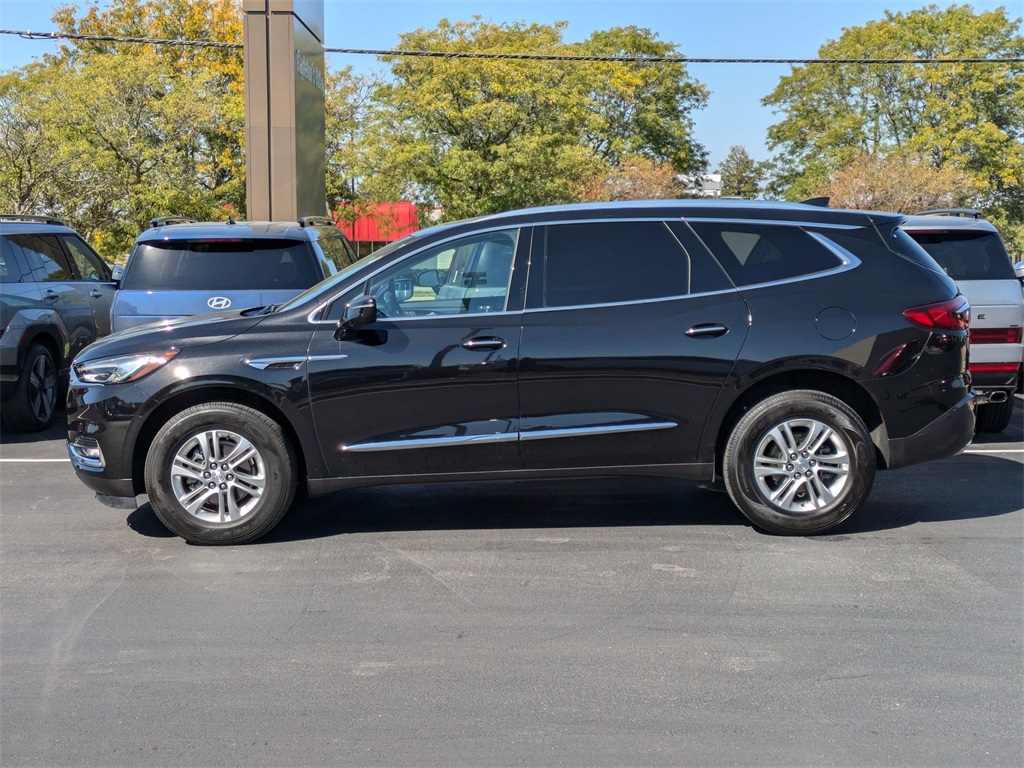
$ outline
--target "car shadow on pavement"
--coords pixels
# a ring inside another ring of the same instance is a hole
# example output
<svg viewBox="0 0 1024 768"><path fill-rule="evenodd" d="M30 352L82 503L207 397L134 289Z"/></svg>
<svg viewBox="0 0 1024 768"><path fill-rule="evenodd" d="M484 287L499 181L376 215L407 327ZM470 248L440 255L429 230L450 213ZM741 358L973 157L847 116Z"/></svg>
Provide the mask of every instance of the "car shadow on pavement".
<svg viewBox="0 0 1024 768"><path fill-rule="evenodd" d="M706 526L751 527L726 494L701 490L694 482L654 478L601 478L551 481L490 482L467 484L411 485L353 489L314 499L299 498L281 524L257 544L269 544L371 532L484 529L680 526ZM1024 509L1024 476L1021 463L988 455L965 455L947 461L878 474L874 488L865 506L850 520L824 537L863 534L924 523L985 518ZM170 537L147 503L128 516L128 526L143 536Z"/></svg>
<svg viewBox="0 0 1024 768"><path fill-rule="evenodd" d="M64 410L59 410L56 414L52 423L46 429L36 432L16 432L5 426L0 426L0 445L8 445L29 444L54 440L66 440L68 432L67 420Z"/></svg>

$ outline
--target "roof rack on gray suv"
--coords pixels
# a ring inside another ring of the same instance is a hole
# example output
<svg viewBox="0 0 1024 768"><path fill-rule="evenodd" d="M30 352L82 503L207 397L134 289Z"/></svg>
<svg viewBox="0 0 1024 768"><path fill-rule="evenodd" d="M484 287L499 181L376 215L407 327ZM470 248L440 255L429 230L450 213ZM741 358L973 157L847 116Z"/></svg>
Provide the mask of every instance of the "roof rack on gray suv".
<svg viewBox="0 0 1024 768"><path fill-rule="evenodd" d="M18 214L0 214L0 221L35 223L57 226L66 226L62 221L54 217L34 215Z"/></svg>
<svg viewBox="0 0 1024 768"><path fill-rule="evenodd" d="M182 224L197 223L197 220L192 218L176 216L168 216L164 217L157 217L150 220L150 228L155 228L163 226L178 224Z"/></svg>
<svg viewBox="0 0 1024 768"><path fill-rule="evenodd" d="M931 209L919 212L914 215L927 216L952 216L968 218L983 218L979 210L968 208L941 208L937 209Z"/></svg>

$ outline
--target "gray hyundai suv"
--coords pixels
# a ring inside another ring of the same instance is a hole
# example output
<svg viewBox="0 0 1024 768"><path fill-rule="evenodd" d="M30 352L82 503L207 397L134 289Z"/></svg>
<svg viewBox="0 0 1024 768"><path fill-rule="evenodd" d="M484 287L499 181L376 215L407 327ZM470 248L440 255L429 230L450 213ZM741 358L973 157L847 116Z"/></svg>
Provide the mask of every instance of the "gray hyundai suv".
<svg viewBox="0 0 1024 768"><path fill-rule="evenodd" d="M45 428L52 422L60 391L66 387L71 361L77 353L94 341L110 332L110 309L115 287L109 267L75 231L51 217L0 214L0 417L5 428L17 431L37 431Z"/></svg>
<svg viewBox="0 0 1024 768"><path fill-rule="evenodd" d="M305 217L293 222L199 222L178 217L153 219L151 227L138 236L123 270L111 312L112 330L119 331L146 324L193 315L280 304L356 261L356 255L352 246L332 220L326 217Z"/></svg>

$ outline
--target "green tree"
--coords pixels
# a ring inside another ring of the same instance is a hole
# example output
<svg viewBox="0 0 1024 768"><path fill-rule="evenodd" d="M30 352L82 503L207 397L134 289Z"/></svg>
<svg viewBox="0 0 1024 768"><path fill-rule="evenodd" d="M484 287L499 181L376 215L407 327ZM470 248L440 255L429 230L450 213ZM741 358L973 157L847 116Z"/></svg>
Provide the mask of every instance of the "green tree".
<svg viewBox="0 0 1024 768"><path fill-rule="evenodd" d="M721 174L722 186L722 195L728 197L756 198L760 194L765 175L764 165L753 160L745 148L740 145L734 145L730 149L728 154L719 167L717 172Z"/></svg>
<svg viewBox="0 0 1024 768"><path fill-rule="evenodd" d="M155 215L174 213L210 219L245 213L243 59L240 50L73 41L42 61L5 74L0 81L0 102L6 114L0 124L0 154L15 159L0 170L0 207L57 214L91 238L101 253L112 260L123 259L134 236ZM242 37L240 6L236 0L114 0L101 6L93 3L81 12L74 6L59 7L53 18L62 32L236 42Z"/></svg>
<svg viewBox="0 0 1024 768"><path fill-rule="evenodd" d="M688 112L706 102L706 92L677 65L663 69L616 64L570 65L560 62L385 57L393 78L377 91L378 106L369 153L375 157L375 172L365 181L368 186L403 186L421 202L443 206L446 220L530 205L578 200L582 182L605 176L627 156L638 155L685 168L703 165L703 148L692 139ZM422 29L401 36L400 48L415 50L577 54L675 50L647 31L630 28L595 34L585 43L570 46L561 39L566 24L493 24L476 19L470 22L441 22L436 29Z"/></svg>
<svg viewBox="0 0 1024 768"><path fill-rule="evenodd" d="M769 145L776 150L779 181L789 199L800 199L823 187L833 175L863 153L887 155L905 153L923 157L935 168L954 167L971 179L975 205L1015 226L1024 223L1024 63L806 66L795 67L763 101L783 115L783 119L768 130ZM1021 20L1009 18L1004 9L977 13L964 4L941 9L934 5L904 13L887 12L883 19L845 30L838 40L830 40L818 50L819 56L830 58L1008 58L1024 56L1024 38L1017 32Z"/></svg>

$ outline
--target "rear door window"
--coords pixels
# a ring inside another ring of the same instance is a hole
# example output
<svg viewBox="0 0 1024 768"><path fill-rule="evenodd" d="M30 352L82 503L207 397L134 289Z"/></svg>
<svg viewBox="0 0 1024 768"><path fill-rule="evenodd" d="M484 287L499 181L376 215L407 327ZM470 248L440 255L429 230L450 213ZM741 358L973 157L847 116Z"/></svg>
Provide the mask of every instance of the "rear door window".
<svg viewBox="0 0 1024 768"><path fill-rule="evenodd" d="M968 232L952 231L908 231L909 236L922 246L953 280L987 280L1014 279L1013 269L1004 246L999 236L993 232L975 231Z"/></svg>
<svg viewBox="0 0 1024 768"><path fill-rule="evenodd" d="M619 303L684 296L690 293L691 272L689 256L663 221L635 221L631 222L594 222L545 226L539 239L544 254L543 267L539 278L531 277L528 300L528 308L568 307Z"/></svg>
<svg viewBox="0 0 1024 768"><path fill-rule="evenodd" d="M841 259L799 227L768 224L749 224L725 222L689 222L692 228L712 252L737 286L743 286L780 281L831 270L842 265Z"/></svg>
<svg viewBox="0 0 1024 768"><path fill-rule="evenodd" d="M185 239L177 240L146 241L138 244L122 278L122 288L126 290L201 290L220 289L243 290L302 289L312 286L322 278L315 265L312 249L308 241L281 239Z"/></svg>
<svg viewBox="0 0 1024 768"><path fill-rule="evenodd" d="M21 248L29 270L36 282L64 282L76 280L77 276L71 262L55 236L49 235L10 235L10 240Z"/></svg>

